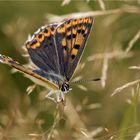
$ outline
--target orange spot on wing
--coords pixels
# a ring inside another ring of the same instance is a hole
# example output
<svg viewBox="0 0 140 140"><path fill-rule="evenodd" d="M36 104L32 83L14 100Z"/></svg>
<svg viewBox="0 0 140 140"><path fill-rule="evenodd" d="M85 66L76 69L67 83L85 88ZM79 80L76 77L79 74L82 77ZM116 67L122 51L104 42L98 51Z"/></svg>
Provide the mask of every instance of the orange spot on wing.
<svg viewBox="0 0 140 140"><path fill-rule="evenodd" d="M76 56L78 52L78 50L74 48L72 50L72 55L75 55Z"/></svg>
<svg viewBox="0 0 140 140"><path fill-rule="evenodd" d="M67 31L67 36L71 35L71 31L69 31L68 33Z"/></svg>
<svg viewBox="0 0 140 140"><path fill-rule="evenodd" d="M40 43L39 42L33 43L33 41L29 42L27 42L26 47L29 48L35 49L39 47L40 47Z"/></svg>
<svg viewBox="0 0 140 140"><path fill-rule="evenodd" d="M83 43L83 39L84 39L82 34L78 34L76 39L75 44L77 44L81 45Z"/></svg>
<svg viewBox="0 0 140 140"><path fill-rule="evenodd" d="M40 42L42 42L44 39L44 34L42 32L40 33L36 36L36 40Z"/></svg>
<svg viewBox="0 0 140 140"><path fill-rule="evenodd" d="M72 30L72 34L75 35L75 38L72 38L72 48L74 45L76 36L77 30L73 28Z"/></svg>
<svg viewBox="0 0 140 140"><path fill-rule="evenodd" d="M89 23L92 23L92 19L90 17L89 19Z"/></svg>
<svg viewBox="0 0 140 140"><path fill-rule="evenodd" d="M84 26L82 26L82 29L85 30L87 28Z"/></svg>
<svg viewBox="0 0 140 140"><path fill-rule="evenodd" d="M79 24L83 22L83 19L79 19Z"/></svg>
<svg viewBox="0 0 140 140"><path fill-rule="evenodd" d="M66 46L66 38L63 38L62 42L62 46Z"/></svg>
<svg viewBox="0 0 140 140"><path fill-rule="evenodd" d="M35 49L39 47L40 47L40 43L38 41L37 43L31 46L30 47L30 48Z"/></svg>
<svg viewBox="0 0 140 140"><path fill-rule="evenodd" d="M72 25L77 25L77 20L76 19L72 21Z"/></svg>
<svg viewBox="0 0 140 140"><path fill-rule="evenodd" d="M49 28L47 32L43 31L45 32L43 32L44 36L48 37L52 34L51 33Z"/></svg>
<svg viewBox="0 0 140 140"><path fill-rule="evenodd" d="M65 32L65 28L63 27L59 27L58 29L57 27L57 32L60 33L61 33Z"/></svg>
<svg viewBox="0 0 140 140"><path fill-rule="evenodd" d="M88 23L88 18L85 18L84 21L84 23Z"/></svg>
<svg viewBox="0 0 140 140"><path fill-rule="evenodd" d="M65 25L67 29L68 28L71 27L71 21Z"/></svg>
<svg viewBox="0 0 140 140"><path fill-rule="evenodd" d="M78 26L77 30L80 30L82 28Z"/></svg>
<svg viewBox="0 0 140 140"><path fill-rule="evenodd" d="M76 29L73 28L72 31L73 34L76 34L77 33Z"/></svg>
<svg viewBox="0 0 140 140"><path fill-rule="evenodd" d="M51 30L51 34L54 35L55 31L54 29L52 32Z"/></svg>
<svg viewBox="0 0 140 140"><path fill-rule="evenodd" d="M71 41L70 39L68 42L67 40L67 46L70 50L71 48L71 44L72 46Z"/></svg>
<svg viewBox="0 0 140 140"><path fill-rule="evenodd" d="M86 35L88 33L88 29L86 29L85 32Z"/></svg>
<svg viewBox="0 0 140 140"><path fill-rule="evenodd" d="M71 39L67 39L67 46L70 50L72 45L71 43ZM71 30L67 32L67 37L71 35Z"/></svg>
<svg viewBox="0 0 140 140"><path fill-rule="evenodd" d="M55 28L51 28L51 34L54 35L55 33Z"/></svg>
<svg viewBox="0 0 140 140"><path fill-rule="evenodd" d="M65 56L67 55L67 51L65 50L63 50L64 57Z"/></svg>

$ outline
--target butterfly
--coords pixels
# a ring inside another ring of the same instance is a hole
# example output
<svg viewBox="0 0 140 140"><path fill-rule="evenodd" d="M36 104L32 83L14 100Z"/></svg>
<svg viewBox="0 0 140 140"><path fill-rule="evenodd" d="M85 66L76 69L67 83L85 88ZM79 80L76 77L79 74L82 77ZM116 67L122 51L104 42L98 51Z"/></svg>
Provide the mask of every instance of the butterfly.
<svg viewBox="0 0 140 140"><path fill-rule="evenodd" d="M51 95L56 94L56 101L59 102L64 101L64 95L70 91L71 89L69 85L70 82L77 66L80 59L85 48L86 44L88 38L93 24L94 18L92 17L84 17L82 18L75 18L69 19L60 23L56 23L44 26L43 26L36 31L31 38L27 40L25 45L30 57L32 61L37 67L36 69L32 69L28 67L26 67L22 65L18 62L7 56L3 55L0 54L0 62L7 64L21 72L27 75L27 77L34 81L36 83L45 87L49 89L49 93L45 96L52 99Z"/></svg>

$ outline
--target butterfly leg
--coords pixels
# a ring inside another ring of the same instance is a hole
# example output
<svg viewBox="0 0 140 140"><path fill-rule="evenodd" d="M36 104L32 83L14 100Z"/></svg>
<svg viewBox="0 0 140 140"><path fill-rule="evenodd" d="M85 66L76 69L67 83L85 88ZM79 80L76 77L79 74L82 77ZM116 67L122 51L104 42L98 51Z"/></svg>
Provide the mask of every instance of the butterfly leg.
<svg viewBox="0 0 140 140"><path fill-rule="evenodd" d="M54 91L52 89L45 97L55 102L56 103L57 102L55 98L51 97L54 93Z"/></svg>
<svg viewBox="0 0 140 140"><path fill-rule="evenodd" d="M56 92L56 96L57 100L56 98L57 102L58 104L61 100L61 95L60 97L61 92Z"/></svg>
<svg viewBox="0 0 140 140"><path fill-rule="evenodd" d="M45 97L55 102L56 103L60 103L58 102L64 101L64 93L59 91L55 91L51 90ZM54 95L52 94L56 94L56 99L50 96Z"/></svg>
<svg viewBox="0 0 140 140"><path fill-rule="evenodd" d="M59 92L55 92L56 94L56 96L57 100L56 98L57 102L58 103L62 101L64 101L64 93L60 91Z"/></svg>
<svg viewBox="0 0 140 140"><path fill-rule="evenodd" d="M60 94L61 101L64 101L64 93L62 91Z"/></svg>

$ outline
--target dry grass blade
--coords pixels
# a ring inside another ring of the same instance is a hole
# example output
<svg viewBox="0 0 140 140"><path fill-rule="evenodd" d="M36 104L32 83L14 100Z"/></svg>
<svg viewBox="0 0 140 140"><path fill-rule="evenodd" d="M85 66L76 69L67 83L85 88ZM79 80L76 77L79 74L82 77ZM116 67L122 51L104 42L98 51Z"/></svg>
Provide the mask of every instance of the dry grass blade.
<svg viewBox="0 0 140 140"><path fill-rule="evenodd" d="M76 69L76 72L74 73L78 73L81 72L84 68L85 67L85 63L79 63Z"/></svg>
<svg viewBox="0 0 140 140"><path fill-rule="evenodd" d="M138 132L134 138L133 140L140 140L140 132Z"/></svg>
<svg viewBox="0 0 140 140"><path fill-rule="evenodd" d="M90 132L86 131L88 130L83 129L82 128L80 132L85 136L81 138L83 139L81 140L86 140L84 139L89 140L94 140L95 137L104 130L102 127L99 127L94 130Z"/></svg>
<svg viewBox="0 0 140 140"><path fill-rule="evenodd" d="M84 91L88 91L88 90L85 86L81 85L77 85L77 87Z"/></svg>
<svg viewBox="0 0 140 140"><path fill-rule="evenodd" d="M85 107L88 109L96 109L101 107L101 104L97 103L92 103L94 104L90 104Z"/></svg>
<svg viewBox="0 0 140 140"><path fill-rule="evenodd" d="M73 77L72 82L76 82L81 80L82 78L82 76L78 76L74 78Z"/></svg>
<svg viewBox="0 0 140 140"><path fill-rule="evenodd" d="M88 130L81 129L80 133L81 132L87 139L89 137L86 131Z"/></svg>
<svg viewBox="0 0 140 140"><path fill-rule="evenodd" d="M110 95L113 96L118 93L122 91L122 90L126 88L134 85L140 82L140 79L127 83L124 85L120 87L115 89L113 93Z"/></svg>
<svg viewBox="0 0 140 140"><path fill-rule="evenodd" d="M35 89L36 85L34 84L29 86L28 86L26 90L26 91L29 96L30 92L31 94L34 89Z"/></svg>
<svg viewBox="0 0 140 140"><path fill-rule="evenodd" d="M76 126L75 129L80 129L81 128L86 129L86 127L84 123L81 119L81 118L75 109L75 105L74 107L73 105L69 99L67 97L67 102L66 100L67 104L65 110L65 112L64 112L67 117L67 120L70 126Z"/></svg>
<svg viewBox="0 0 140 140"><path fill-rule="evenodd" d="M103 62L102 74L101 79L101 84L104 89L106 83L107 77L108 63L108 59L109 61L108 56L109 55L105 54Z"/></svg>
<svg viewBox="0 0 140 140"><path fill-rule="evenodd" d="M82 131L81 132L84 136L88 138L88 134L85 133L87 132Z"/></svg>
<svg viewBox="0 0 140 140"><path fill-rule="evenodd" d="M140 66L130 66L129 69L140 70Z"/></svg>
<svg viewBox="0 0 140 140"><path fill-rule="evenodd" d="M29 58L29 54L22 54L23 57L28 58Z"/></svg>
<svg viewBox="0 0 140 140"><path fill-rule="evenodd" d="M97 129L91 132L90 131L89 138L93 138L103 131L104 129L102 127L98 127Z"/></svg>
<svg viewBox="0 0 140 140"><path fill-rule="evenodd" d="M99 5L103 11L104 10L107 8L105 8L105 4L103 0L98 0L99 4Z"/></svg>
<svg viewBox="0 0 140 140"><path fill-rule="evenodd" d="M130 41L127 48L126 48L125 52L128 53L132 48L136 42L140 37L140 29L136 34Z"/></svg>
<svg viewBox="0 0 140 140"><path fill-rule="evenodd" d="M116 51L106 53L106 54L108 58L108 59L119 58L117 59L123 58L130 57L134 54L130 53L127 54L120 50L114 50ZM104 59L104 53L98 53L93 55L92 55L88 57L87 56L87 61L93 61L99 59Z"/></svg>
<svg viewBox="0 0 140 140"><path fill-rule="evenodd" d="M54 132L57 125L62 117L64 113L64 109L65 107L63 103L64 102L61 102L57 104L57 110L55 115L55 119L53 124L51 128L49 133L46 131L44 134L44 135L47 134L47 136L46 140L48 140L52 139L53 132Z"/></svg>
<svg viewBox="0 0 140 140"><path fill-rule="evenodd" d="M62 4L60 5L63 6L68 5L71 1L72 0L63 0Z"/></svg>
<svg viewBox="0 0 140 140"><path fill-rule="evenodd" d="M35 137L40 137L41 135L42 134L31 133L27 135Z"/></svg>
<svg viewBox="0 0 140 140"><path fill-rule="evenodd" d="M91 16L95 16L93 17L98 16L103 16L113 14L127 13L131 13L140 14L140 8L138 7L130 6L126 6L121 8L116 9L106 10L102 11L100 10L95 11L83 12L78 13L76 12L77 13L68 14L61 16L51 14L47 14L46 17L49 21L50 22L57 22L55 21L59 22L62 21L71 17L73 18L77 18Z"/></svg>
<svg viewBox="0 0 140 140"><path fill-rule="evenodd" d="M23 46L21 47L23 51L27 53L28 55L28 52L25 45L21 45Z"/></svg>

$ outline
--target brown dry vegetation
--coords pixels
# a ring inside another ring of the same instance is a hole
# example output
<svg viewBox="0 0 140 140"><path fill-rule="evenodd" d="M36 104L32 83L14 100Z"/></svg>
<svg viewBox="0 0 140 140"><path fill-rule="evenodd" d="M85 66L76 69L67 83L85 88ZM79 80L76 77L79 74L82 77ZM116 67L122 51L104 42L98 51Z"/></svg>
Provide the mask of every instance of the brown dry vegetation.
<svg viewBox="0 0 140 140"><path fill-rule="evenodd" d="M23 139L40 140L52 139L61 140L110 140L140 140L140 89L139 85L140 79L140 18L140 0L123 0L119 1L111 0L98 0L94 1L90 0L81 0L77 1L65 0L63 1L14 1L0 2L0 53L7 55L24 64L28 63L28 58L23 56L25 56L25 52L22 47L27 39L29 33L33 34L40 26L73 17L82 16L91 16L95 17L95 22L90 36L88 41L87 46L74 78L81 77L84 79L96 78L101 77L101 82L97 82L74 84L71 85L73 89L71 93L66 96L66 104L65 109L62 104L57 105L48 99L44 99L44 95L48 92L45 89L39 86L34 86L32 82L18 73L12 74L11 69L7 66L0 64L0 139L5 140ZM28 95L27 93L32 92Z"/></svg>

